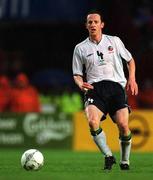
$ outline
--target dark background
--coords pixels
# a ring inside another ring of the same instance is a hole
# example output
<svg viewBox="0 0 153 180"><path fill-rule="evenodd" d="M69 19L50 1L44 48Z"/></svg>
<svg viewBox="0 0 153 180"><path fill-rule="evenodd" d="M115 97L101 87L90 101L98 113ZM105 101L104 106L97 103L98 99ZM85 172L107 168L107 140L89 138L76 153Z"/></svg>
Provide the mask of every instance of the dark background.
<svg viewBox="0 0 153 180"><path fill-rule="evenodd" d="M25 72L28 76L33 84L40 87L41 86L41 82L40 74L48 73L48 79L52 77L55 71L65 75L60 80L67 78L67 82L72 81L72 74L71 65L73 50L75 45L86 38L88 34L85 28L84 19L87 12L92 9L97 9L103 12L105 23L104 33L119 36L122 40L135 59L137 67L136 77L140 88L142 88L145 81L148 80L153 81L153 75L152 71L153 67L153 4L152 0L131 0L133 1L125 0L96 0L93 2L86 0L37 0L2 0L0 3L0 74L5 74L12 78L20 71Z"/></svg>

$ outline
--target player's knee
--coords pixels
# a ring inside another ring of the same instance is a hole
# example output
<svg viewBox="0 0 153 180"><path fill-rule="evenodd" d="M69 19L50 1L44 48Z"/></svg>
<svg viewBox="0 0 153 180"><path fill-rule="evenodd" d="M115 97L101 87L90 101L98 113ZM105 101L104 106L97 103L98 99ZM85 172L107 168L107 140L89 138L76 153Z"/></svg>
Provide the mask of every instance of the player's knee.
<svg viewBox="0 0 153 180"><path fill-rule="evenodd" d="M91 129L97 129L99 126L98 120L97 120L94 118L93 118L89 120L89 125Z"/></svg>
<svg viewBox="0 0 153 180"><path fill-rule="evenodd" d="M127 123L122 122L119 124L120 130L123 134L125 134L129 131L129 127Z"/></svg>

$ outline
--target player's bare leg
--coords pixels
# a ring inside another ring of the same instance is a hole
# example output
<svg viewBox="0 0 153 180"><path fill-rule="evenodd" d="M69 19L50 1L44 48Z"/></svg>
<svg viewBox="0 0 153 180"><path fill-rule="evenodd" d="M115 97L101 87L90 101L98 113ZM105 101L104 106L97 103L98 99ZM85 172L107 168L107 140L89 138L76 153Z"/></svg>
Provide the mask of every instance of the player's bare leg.
<svg viewBox="0 0 153 180"><path fill-rule="evenodd" d="M104 155L105 157L105 164L104 169L112 170L112 165L116 163L116 161L114 157L113 158L112 153L110 149L107 144L106 139L105 133L104 132L100 126L100 121L103 114L96 106L92 105L88 105L85 110L89 125L91 134L93 139L97 146Z"/></svg>

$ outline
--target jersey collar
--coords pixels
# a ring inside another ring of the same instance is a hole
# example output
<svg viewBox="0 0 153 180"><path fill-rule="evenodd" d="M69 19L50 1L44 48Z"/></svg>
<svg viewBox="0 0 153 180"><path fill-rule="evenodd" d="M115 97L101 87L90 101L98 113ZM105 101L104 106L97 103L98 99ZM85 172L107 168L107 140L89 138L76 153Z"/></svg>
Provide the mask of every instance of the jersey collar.
<svg viewBox="0 0 153 180"><path fill-rule="evenodd" d="M98 44L90 40L89 37L87 38L88 42L96 45L100 45L102 43L105 36L106 35L102 34L102 37L99 43Z"/></svg>

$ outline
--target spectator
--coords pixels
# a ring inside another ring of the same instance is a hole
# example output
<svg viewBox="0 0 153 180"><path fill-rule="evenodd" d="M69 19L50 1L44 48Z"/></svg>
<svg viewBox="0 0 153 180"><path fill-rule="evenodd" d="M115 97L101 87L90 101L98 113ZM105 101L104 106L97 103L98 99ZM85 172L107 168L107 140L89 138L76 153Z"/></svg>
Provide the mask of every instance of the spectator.
<svg viewBox="0 0 153 180"><path fill-rule="evenodd" d="M73 114L73 113L81 111L83 107L82 102L82 100L80 94L76 92L70 92L67 91L63 92L63 93L61 97L60 104L59 103L60 109L61 111L68 114Z"/></svg>
<svg viewBox="0 0 153 180"><path fill-rule="evenodd" d="M11 99L11 112L18 112L16 113L24 112L22 113L29 112L40 112L40 107L39 96L38 92L35 87L32 86L29 81L27 76L23 73L19 73L21 74L17 75L15 80L13 90L12 88Z"/></svg>
<svg viewBox="0 0 153 180"><path fill-rule="evenodd" d="M1 76L0 77L0 112L7 112L9 110L10 96L11 87L10 86L10 82L7 76L3 75Z"/></svg>

